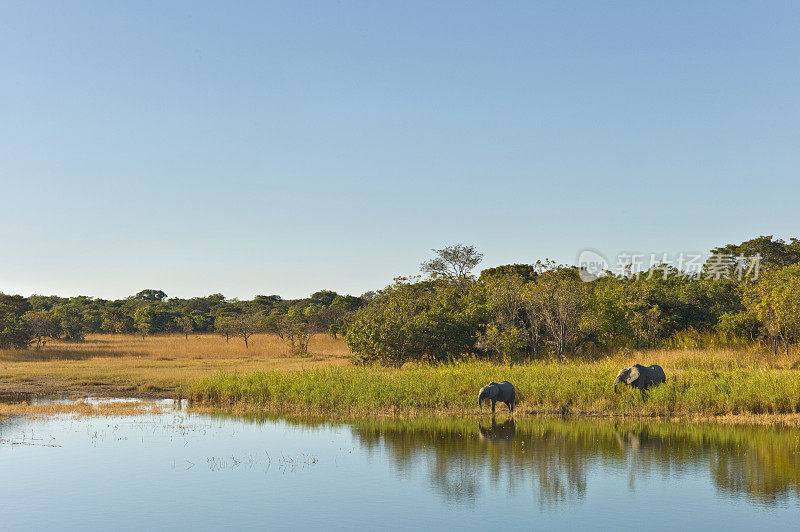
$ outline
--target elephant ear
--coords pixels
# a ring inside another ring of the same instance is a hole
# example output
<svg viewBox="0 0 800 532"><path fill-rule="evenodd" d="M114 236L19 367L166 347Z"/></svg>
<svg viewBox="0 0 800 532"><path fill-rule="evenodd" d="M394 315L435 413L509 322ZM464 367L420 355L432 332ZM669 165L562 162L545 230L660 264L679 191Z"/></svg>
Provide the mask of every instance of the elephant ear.
<svg viewBox="0 0 800 532"><path fill-rule="evenodd" d="M637 380L640 376L640 372L638 368L639 367L634 366L632 367L631 367L627 377L624 382L629 385L630 385Z"/></svg>

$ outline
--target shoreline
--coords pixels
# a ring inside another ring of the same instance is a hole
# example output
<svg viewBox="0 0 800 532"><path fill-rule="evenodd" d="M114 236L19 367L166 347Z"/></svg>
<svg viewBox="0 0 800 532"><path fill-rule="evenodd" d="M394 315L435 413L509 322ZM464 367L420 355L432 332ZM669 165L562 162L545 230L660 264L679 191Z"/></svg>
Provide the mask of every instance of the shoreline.
<svg viewBox="0 0 800 532"><path fill-rule="evenodd" d="M190 413L231 416L259 416L287 419L301 418L333 422L360 419L412 420L417 419L446 419L450 418L483 420L494 418L522 421L534 419L591 420L602 422L641 422L690 424L709 424L800 428L800 413L733 413L714 414L692 413L666 415L591 411L576 411L534 408L521 403L511 416L504 406L493 415L488 407L482 410L465 408L390 408L370 410L351 409L335 410L324 408L293 407L242 403L220 405L189 399L187 409ZM53 387L31 386L13 388L6 382L0 385L0 419L15 415L56 415L60 414L101 415L152 413L148 410L120 410L108 409L94 412L86 408L84 400L93 398L110 399L137 399L145 402L165 399L188 399L177 390L167 390L144 392L109 386L74 385L66 389ZM75 403L60 404L55 410L52 404L32 404L27 401L34 399L68 399Z"/></svg>
<svg viewBox="0 0 800 532"><path fill-rule="evenodd" d="M593 359L575 359L559 362L547 358L509 365L487 360L466 359L447 364L412 363L399 368L374 365L354 365L343 341L320 335L312 340L315 354L307 357L290 356L278 337L262 335L253 338L249 349L219 337L188 338L169 336L140 339L125 337L92 337L81 343L59 343L40 351L0 351L0 399L22 401L27 396L77 399L82 398L191 399L192 408L238 414L308 415L329 418L375 416L401 418L458 416L468 418L490 417L488 405L480 412L476 403L477 391L487 382L508 380L517 387L517 419L564 416L577 419L628 419L800 426L800 362L748 349L651 349ZM618 394L610 390L618 370L635 362L663 366L668 382L649 391L645 400L631 388L621 387ZM497 416L506 417L505 405L497 404Z"/></svg>
<svg viewBox="0 0 800 532"><path fill-rule="evenodd" d="M239 416L260 416L286 419L307 418L325 421L344 421L356 419L412 420L417 419L467 419L484 420L493 418L505 420L512 419L519 421L540 419L583 420L603 422L640 422L690 424L709 424L800 428L800 413L786 414L727 414L713 415L697 414L675 415L657 415L625 414L606 412L570 412L564 413L541 410L526 410L522 407L512 415L499 411L494 415L484 410L484 412L454 409L442 410L423 409L405 410L389 410L368 412L354 411L335 411L258 407L251 405L233 405L227 408L206 404L193 404L189 402L189 410L194 413Z"/></svg>

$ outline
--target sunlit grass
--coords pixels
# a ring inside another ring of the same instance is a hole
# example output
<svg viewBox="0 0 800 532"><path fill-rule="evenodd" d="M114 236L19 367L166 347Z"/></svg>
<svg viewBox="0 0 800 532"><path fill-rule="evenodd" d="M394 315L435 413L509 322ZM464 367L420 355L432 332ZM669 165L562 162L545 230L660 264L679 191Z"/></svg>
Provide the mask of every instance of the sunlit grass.
<svg viewBox="0 0 800 532"><path fill-rule="evenodd" d="M284 371L298 370L304 368L335 365L350 365L349 352L343 340L324 335L315 336L310 343L310 357L290 356L287 343L273 335L255 335L249 339L250 347L246 349L242 340L232 337L227 344L224 337L213 335L190 335L187 341L182 335L149 336L142 340L141 336L125 335L89 335L84 342L50 342L44 350L0 350L0 391L56 392L61 391L101 391L118 394L151 395L170 395L178 388L202 377L222 370L253 371L270 369Z"/></svg>
<svg viewBox="0 0 800 532"><path fill-rule="evenodd" d="M272 334L259 334L250 336L248 349L240 338L232 337L227 342L224 336L210 334L190 335L186 338L181 334L171 334L150 336L128 335L93 334L78 342L60 341L50 341L43 350L0 350L0 360L17 358L23 356L28 360L43 360L85 358L95 356L106 357L129 356L175 358L251 358L255 357L268 358L290 357L288 342ZM315 335L310 344L308 352L347 358L350 354L343 340L333 338L328 335Z"/></svg>
<svg viewBox="0 0 800 532"><path fill-rule="evenodd" d="M46 350L0 351L0 391L103 393L110 395L165 396L188 394L197 404L283 412L356 413L464 413L477 411L477 391L484 383L507 379L517 386L520 413L661 416L752 416L800 413L800 375L794 353L791 359L754 348L685 349L660 349L621 354L599 360L541 361L511 367L487 362L470 361L451 365L434 366L409 364L400 369L352 366L345 342L321 334L311 341L309 357L291 356L287 344L274 335L254 335L247 350L241 340L213 335L190 336L188 340L181 335L145 337L122 335L91 335L84 342L48 344ZM669 382L649 392L644 399L637 392L623 387L615 394L610 387L618 370L635 362L663 365Z"/></svg>
<svg viewBox="0 0 800 532"><path fill-rule="evenodd" d="M413 413L417 411L462 412L478 412L477 393L481 386L490 381L509 380L516 385L520 414L557 414L663 416L689 415L710 416L741 414L800 414L800 374L795 370L782 369L746 360L739 362L729 360L717 369L710 364L705 355L670 357L638 358L640 362L648 364L657 361L663 364L668 377L667 383L651 390L644 396L631 388L623 387L616 394L611 386L618 370L632 361L621 359L609 359L592 362L536 362L510 367L481 362L436 366L423 365L400 369L373 367L327 368L285 373L272 371L239 374L223 372L201 379L187 388L188 396L199 403L226 406L245 405L274 411L371 412Z"/></svg>

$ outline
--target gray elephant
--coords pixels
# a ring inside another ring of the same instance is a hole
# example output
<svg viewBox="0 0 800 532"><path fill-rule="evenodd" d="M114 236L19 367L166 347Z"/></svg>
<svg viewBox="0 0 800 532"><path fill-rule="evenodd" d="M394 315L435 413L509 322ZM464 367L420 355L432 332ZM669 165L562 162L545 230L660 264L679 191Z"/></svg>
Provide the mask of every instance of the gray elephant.
<svg viewBox="0 0 800 532"><path fill-rule="evenodd" d="M493 382L481 388L478 399L478 404L480 408L484 399L491 399L492 413L495 413L495 406L496 402L503 402L508 406L509 412L513 412L515 400L515 388L509 381L502 381L499 383Z"/></svg>
<svg viewBox="0 0 800 532"><path fill-rule="evenodd" d="M617 385L621 383L632 386L643 392L649 388L665 382L666 378L664 371L659 365L644 366L639 364L634 364L633 366L620 370L620 371L614 382L614 390L617 391Z"/></svg>

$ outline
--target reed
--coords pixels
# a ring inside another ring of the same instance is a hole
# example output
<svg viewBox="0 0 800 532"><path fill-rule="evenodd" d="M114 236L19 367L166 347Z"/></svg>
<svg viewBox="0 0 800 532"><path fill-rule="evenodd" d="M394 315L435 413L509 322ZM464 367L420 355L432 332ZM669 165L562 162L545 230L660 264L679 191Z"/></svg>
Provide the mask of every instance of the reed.
<svg viewBox="0 0 800 532"><path fill-rule="evenodd" d="M477 392L482 385L491 381L508 380L516 385L519 414L573 414L599 416L720 416L800 413L800 376L799 371L751 361L729 359L718 365L709 360L710 355L680 356L670 354L659 357L668 375L668 382L644 394L625 386L615 393L611 386L618 370L632 361L613 358L598 361L574 361L564 363L541 361L511 367L476 361L436 366L422 365L399 369L371 367L324 368L290 372L265 371L248 373L221 372L201 379L186 388L187 396L198 404L258 409L282 412L361 413L401 413L436 412L453 414L478 412ZM641 363L654 362L640 358Z"/></svg>

